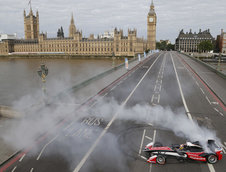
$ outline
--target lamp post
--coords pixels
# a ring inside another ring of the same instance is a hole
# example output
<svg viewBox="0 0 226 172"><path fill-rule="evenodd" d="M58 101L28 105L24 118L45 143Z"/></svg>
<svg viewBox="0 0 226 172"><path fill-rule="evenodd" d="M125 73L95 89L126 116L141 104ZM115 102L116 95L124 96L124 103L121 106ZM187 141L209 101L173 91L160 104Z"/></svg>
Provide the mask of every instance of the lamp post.
<svg viewBox="0 0 226 172"><path fill-rule="evenodd" d="M45 85L46 81L46 77L48 74L48 68L44 65L46 64L41 64L39 70L37 72L39 76L40 76L42 80L42 83L43 97L45 103L46 93L46 86Z"/></svg>

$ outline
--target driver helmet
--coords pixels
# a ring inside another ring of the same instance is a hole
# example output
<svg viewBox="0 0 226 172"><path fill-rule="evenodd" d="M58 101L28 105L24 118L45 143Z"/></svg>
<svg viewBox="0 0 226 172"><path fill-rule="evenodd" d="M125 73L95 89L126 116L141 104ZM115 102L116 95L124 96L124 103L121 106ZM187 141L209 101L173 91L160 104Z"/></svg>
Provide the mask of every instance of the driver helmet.
<svg viewBox="0 0 226 172"><path fill-rule="evenodd" d="M185 149L184 148L184 144L181 144L179 148L181 150Z"/></svg>

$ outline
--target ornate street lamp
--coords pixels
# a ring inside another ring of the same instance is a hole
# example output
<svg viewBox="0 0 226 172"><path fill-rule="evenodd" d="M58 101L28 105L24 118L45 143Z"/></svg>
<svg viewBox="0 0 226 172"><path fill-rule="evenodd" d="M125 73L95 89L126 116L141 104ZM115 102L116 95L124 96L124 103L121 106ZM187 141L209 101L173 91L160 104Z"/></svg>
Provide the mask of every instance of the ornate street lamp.
<svg viewBox="0 0 226 172"><path fill-rule="evenodd" d="M46 81L46 77L48 74L48 68L44 65L46 64L41 64L39 70L37 72L40 77L41 77L42 81L42 87L43 93L44 101L45 103L46 89L45 85Z"/></svg>

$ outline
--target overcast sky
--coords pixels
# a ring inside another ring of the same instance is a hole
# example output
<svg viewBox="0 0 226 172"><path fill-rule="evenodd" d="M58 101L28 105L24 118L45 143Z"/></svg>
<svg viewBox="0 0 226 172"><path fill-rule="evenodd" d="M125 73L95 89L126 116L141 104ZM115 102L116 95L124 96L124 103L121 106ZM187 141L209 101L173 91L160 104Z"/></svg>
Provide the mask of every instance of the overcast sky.
<svg viewBox="0 0 226 172"><path fill-rule="evenodd" d="M73 11L76 27L83 31L83 35L87 36L91 33L98 34L115 27L124 29L124 34L127 35L127 28L137 28L138 36L146 38L147 30L147 15L151 4L151 0L73 0L32 0L32 7L33 11L39 10L40 21L40 31L47 32L49 37L56 37L56 33L59 27L62 25L66 36L68 36L68 30L70 22L71 14ZM178 36L179 30L183 29L188 32L190 28L194 31L198 32L200 29L204 30L209 28L214 37L219 34L222 28L226 30L226 0L154 0L155 7L158 19L157 20L157 40L164 39L169 39L173 42L175 42L175 38ZM0 33L5 33L9 34L13 33L17 33L19 37L24 37L24 30L23 11L24 9L29 12L28 0L0 0Z"/></svg>

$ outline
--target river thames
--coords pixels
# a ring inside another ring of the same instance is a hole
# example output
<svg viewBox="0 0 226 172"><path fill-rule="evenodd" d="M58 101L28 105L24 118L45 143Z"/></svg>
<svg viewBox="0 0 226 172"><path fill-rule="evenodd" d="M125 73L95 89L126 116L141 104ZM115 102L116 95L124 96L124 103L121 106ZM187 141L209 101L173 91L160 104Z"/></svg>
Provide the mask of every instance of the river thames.
<svg viewBox="0 0 226 172"><path fill-rule="evenodd" d="M113 64L113 62L112 59L72 59L49 59L45 60L39 59L27 59L5 60L0 60L0 105L5 105L10 106L16 101L27 95L32 94L42 89L42 82L40 77L38 76L37 71L43 62L49 69L49 73L46 79L46 86L48 94L52 96L71 87L84 81L98 74L111 68ZM114 64L117 65L123 62L122 60L115 60Z"/></svg>

